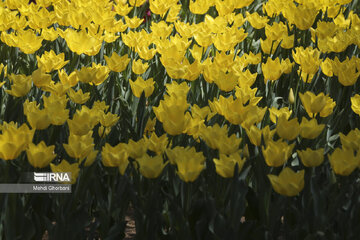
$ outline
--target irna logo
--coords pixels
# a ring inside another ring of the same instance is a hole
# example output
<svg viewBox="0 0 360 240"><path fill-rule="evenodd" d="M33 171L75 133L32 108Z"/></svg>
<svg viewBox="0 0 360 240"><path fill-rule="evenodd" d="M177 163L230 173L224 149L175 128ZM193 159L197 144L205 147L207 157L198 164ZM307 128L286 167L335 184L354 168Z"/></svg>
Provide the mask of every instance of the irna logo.
<svg viewBox="0 0 360 240"><path fill-rule="evenodd" d="M34 172L34 181L37 182L70 182L70 173L64 172L59 172L55 173L51 172L42 172L40 173Z"/></svg>

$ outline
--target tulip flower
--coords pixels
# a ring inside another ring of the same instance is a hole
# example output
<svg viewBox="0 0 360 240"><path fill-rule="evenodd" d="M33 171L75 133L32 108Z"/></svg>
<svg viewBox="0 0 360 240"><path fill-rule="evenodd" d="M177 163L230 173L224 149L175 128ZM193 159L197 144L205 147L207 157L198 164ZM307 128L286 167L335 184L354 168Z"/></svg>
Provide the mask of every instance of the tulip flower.
<svg viewBox="0 0 360 240"><path fill-rule="evenodd" d="M278 193L282 195L290 197L298 195L303 189L304 187L304 175L305 171L303 170L300 171L296 173L290 168L286 167L281 172L278 176L269 174L268 177L274 190Z"/></svg>
<svg viewBox="0 0 360 240"><path fill-rule="evenodd" d="M136 161L139 165L139 169L141 174L146 178L154 179L155 178L159 177L159 176L162 172L164 168L168 163L167 161L165 164L162 155L158 155L154 157L151 157L147 154L145 154L141 157L136 159Z"/></svg>
<svg viewBox="0 0 360 240"><path fill-rule="evenodd" d="M43 168L47 166L53 161L56 156L54 152L55 147L54 145L50 146L46 146L45 142L41 141L40 143L36 145L32 143L29 144L27 149L26 150L26 154L29 162L33 167L38 168Z"/></svg>
<svg viewBox="0 0 360 240"><path fill-rule="evenodd" d="M266 164L271 167L279 167L283 165L288 159L291 156L295 143L289 145L285 142L284 142L280 139L277 141L268 141L266 148L262 147L263 156L264 156Z"/></svg>
<svg viewBox="0 0 360 240"><path fill-rule="evenodd" d="M70 184L74 184L76 181L80 170L79 165L80 164L76 163L71 164L67 161L66 160L62 160L60 164L56 165L51 163L50 166L52 171L55 172L70 172L71 174L71 180Z"/></svg>
<svg viewBox="0 0 360 240"><path fill-rule="evenodd" d="M324 149L322 148L315 150L310 149L312 148L307 148L307 149L302 151L298 150L297 151L298 154L302 163L307 167L315 167L321 165L324 160Z"/></svg>
<svg viewBox="0 0 360 240"><path fill-rule="evenodd" d="M238 166L238 172L240 172L244 164L246 159L241 157L240 155L241 151L240 152L236 152L228 156L224 154L220 154L220 158L218 159L213 159L214 163L215 163L216 171L218 174L224 178L230 178L234 176L234 171L236 163Z"/></svg>
<svg viewBox="0 0 360 240"><path fill-rule="evenodd" d="M353 150L349 148L346 149L336 148L334 152L330 155L328 155L329 160L332 168L336 175L348 176L349 175L359 166L360 162L360 154L358 153L355 155Z"/></svg>

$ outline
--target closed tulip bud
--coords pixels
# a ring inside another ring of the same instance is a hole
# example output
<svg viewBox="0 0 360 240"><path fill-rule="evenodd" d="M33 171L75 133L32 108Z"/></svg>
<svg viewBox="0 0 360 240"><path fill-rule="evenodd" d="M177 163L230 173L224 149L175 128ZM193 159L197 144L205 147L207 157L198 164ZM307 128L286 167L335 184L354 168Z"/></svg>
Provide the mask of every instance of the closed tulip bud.
<svg viewBox="0 0 360 240"><path fill-rule="evenodd" d="M293 89L291 87L290 89L288 98L289 102L289 103L293 104L295 100L294 95Z"/></svg>

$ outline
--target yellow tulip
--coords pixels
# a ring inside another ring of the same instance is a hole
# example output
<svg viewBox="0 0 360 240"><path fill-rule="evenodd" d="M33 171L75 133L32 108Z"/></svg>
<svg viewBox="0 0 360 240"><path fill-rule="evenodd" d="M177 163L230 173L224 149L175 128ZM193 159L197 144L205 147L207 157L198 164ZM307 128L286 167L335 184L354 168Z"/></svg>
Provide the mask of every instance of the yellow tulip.
<svg viewBox="0 0 360 240"><path fill-rule="evenodd" d="M298 150L297 151L297 152L302 163L307 167L315 167L321 165L324 160L324 149L322 148L315 150L310 149L312 148L307 148L307 149L302 151Z"/></svg>
<svg viewBox="0 0 360 240"><path fill-rule="evenodd" d="M97 155L99 151L95 150L94 150L90 152L86 157L84 164L85 167L92 165L96 159Z"/></svg>
<svg viewBox="0 0 360 240"><path fill-rule="evenodd" d="M305 94L299 93L299 94L301 101L309 117L314 118L319 112L321 117L326 117L332 113L332 111L336 104L332 99L323 93L316 95L313 93L308 91L304 93Z"/></svg>
<svg viewBox="0 0 360 240"><path fill-rule="evenodd" d="M105 146L102 149L101 155L102 157L102 162L104 166L109 167L118 167L121 175L124 175L125 172L129 162L128 160L128 156L127 149L125 144L121 143L113 147L109 144L105 142Z"/></svg>
<svg viewBox="0 0 360 240"><path fill-rule="evenodd" d="M119 14L120 16L124 16L128 15L128 14L133 8L134 7L130 7L127 3L123 4L119 3L121 4L114 5L114 9L118 15Z"/></svg>
<svg viewBox="0 0 360 240"><path fill-rule="evenodd" d="M273 81L278 80L282 74L283 73L279 58L277 58L274 60L273 60L270 58L268 58L266 62L267 63L262 63L261 68L262 66L262 70L264 77L264 81L265 85L268 80Z"/></svg>
<svg viewBox="0 0 360 240"><path fill-rule="evenodd" d="M58 75L61 83L66 86L73 87L78 83L79 79L79 78L76 71L73 72L69 75L68 76L64 70L58 70Z"/></svg>
<svg viewBox="0 0 360 240"><path fill-rule="evenodd" d="M181 97L176 97L178 96L174 95L164 100L161 100L158 107L153 107L153 110L158 120L163 123L164 130L171 135L179 135L185 131L190 121L191 117L189 113L184 113L188 105L186 102L186 100Z"/></svg>
<svg viewBox="0 0 360 240"><path fill-rule="evenodd" d="M155 55L156 53L156 49L152 48L153 49L150 49L146 46L137 46L136 45L135 50L139 55L140 58L147 61L151 60Z"/></svg>
<svg viewBox="0 0 360 240"><path fill-rule="evenodd" d="M99 126L98 130L98 134L101 138L105 138L111 131L111 127L109 127Z"/></svg>
<svg viewBox="0 0 360 240"><path fill-rule="evenodd" d="M352 98L351 96L351 108L356 114L360 116L360 96L359 94L355 94Z"/></svg>
<svg viewBox="0 0 360 240"><path fill-rule="evenodd" d="M328 58L326 58L322 63L321 61L320 66L323 73L327 76L332 77L334 73L333 72L333 61Z"/></svg>
<svg viewBox="0 0 360 240"><path fill-rule="evenodd" d="M226 73L226 72L220 69L217 69L217 75L214 79L215 84L219 87L220 90L228 92L234 90L234 89L238 82L238 76L233 72Z"/></svg>
<svg viewBox="0 0 360 240"><path fill-rule="evenodd" d="M93 62L91 67L83 67L79 70L77 70L77 74L79 78L79 82L80 81L84 83L88 83L98 85L105 81L108 78L110 70L109 69L107 66L103 66L100 64L96 64Z"/></svg>
<svg viewBox="0 0 360 240"><path fill-rule="evenodd" d="M288 97L289 103L294 104L295 99L293 90L294 89L290 88L289 95Z"/></svg>
<svg viewBox="0 0 360 240"><path fill-rule="evenodd" d="M62 160L60 164L57 165L50 163L50 165L52 172L70 172L71 174L71 180L70 184L74 184L76 181L80 170L79 165L80 164L76 163L71 164L67 161L66 160Z"/></svg>
<svg viewBox="0 0 360 240"><path fill-rule="evenodd" d="M82 107L81 111L77 110L72 119L68 119L67 121L69 128L70 132L77 135L84 135L94 128L94 127L99 121L98 116L96 110L95 111L86 107L87 106L82 106Z"/></svg>
<svg viewBox="0 0 360 240"><path fill-rule="evenodd" d="M211 1L203 0L198 0L194 2L190 0L189 9L193 14L197 14L202 15L206 13L210 7L211 5Z"/></svg>
<svg viewBox="0 0 360 240"><path fill-rule="evenodd" d="M148 148L149 143L147 139L145 138L143 138L138 141L136 141L136 142L131 139L129 141L127 145L127 150L130 158L136 159L140 158L144 155L145 155Z"/></svg>
<svg viewBox="0 0 360 240"><path fill-rule="evenodd" d="M221 127L217 124L213 125L215 126L209 126L205 128L200 129L200 136L210 148L217 149L218 149L220 153L226 154L228 155L233 153L237 151L242 140L243 139L239 138L234 134L229 137L228 136L228 129L226 125L222 127Z"/></svg>
<svg viewBox="0 0 360 240"><path fill-rule="evenodd" d="M255 145L256 146L260 146L261 144L261 137L262 133L261 129L257 128L257 127L253 125L249 128L251 129L245 129L248 137L251 143Z"/></svg>
<svg viewBox="0 0 360 240"><path fill-rule="evenodd" d="M50 50L50 52L46 52L39 57L40 56L36 56L36 58L38 62L38 67L42 69L47 73L51 72L54 70L58 70L64 67L69 61L65 61L65 54L63 53L61 53L57 55L55 53L53 50Z"/></svg>
<svg viewBox="0 0 360 240"><path fill-rule="evenodd" d="M236 164L238 165L238 172L240 172L244 164L246 159L245 158L241 158L240 153L241 152L236 152L228 156L224 154L220 154L220 159L213 159L214 163L215 163L216 171L218 174L224 178L230 178L234 176L234 172Z"/></svg>
<svg viewBox="0 0 360 240"><path fill-rule="evenodd" d="M166 152L167 156L169 157L170 163L177 165L177 173L181 180L185 182L192 182L196 180L201 172L205 166L204 164L205 158L201 152L196 152L194 147L181 148L183 147L177 147L173 149L167 149Z"/></svg>
<svg viewBox="0 0 360 240"><path fill-rule="evenodd" d="M155 131L156 117L155 117L152 119L149 118L147 121L144 131L144 135L149 136L149 134L150 134Z"/></svg>
<svg viewBox="0 0 360 240"><path fill-rule="evenodd" d="M145 95L145 97L149 97L153 92L154 91L154 87L155 81L154 83L153 78L150 78L145 81L142 77L139 76L136 80L136 81L129 80L130 86L133 93L136 97L140 98L143 91Z"/></svg>
<svg viewBox="0 0 360 240"><path fill-rule="evenodd" d="M312 26L319 11L314 5L308 4L300 4L296 5L293 1L288 3L286 8L284 8L282 12L284 16L291 24L295 24L298 29L302 30L306 30L310 28Z"/></svg>
<svg viewBox="0 0 360 240"><path fill-rule="evenodd" d="M351 86L355 84L360 74L359 70L357 66L357 58L353 56L350 60L348 57L342 62L341 63L337 57L336 57L332 63L332 64L334 75L338 76L338 81L344 86Z"/></svg>
<svg viewBox="0 0 360 240"><path fill-rule="evenodd" d="M148 144L148 149L151 151L155 152L156 154L161 155L165 150L168 144L168 139L166 135L166 134L161 135L163 136L158 137L155 132L153 132L148 140L149 146Z"/></svg>
<svg viewBox="0 0 360 240"><path fill-rule="evenodd" d="M50 74L46 74L44 70L41 68L39 68L33 72L31 76L32 76L32 79L35 86L39 88L48 86L52 80Z"/></svg>
<svg viewBox="0 0 360 240"><path fill-rule="evenodd" d="M136 17L130 18L128 16L124 16L125 21L127 26L130 28L136 28L140 26L143 22L144 20L143 18L139 18L135 16Z"/></svg>
<svg viewBox="0 0 360 240"><path fill-rule="evenodd" d="M260 29L264 28L269 20L267 16L261 16L256 12L250 14L249 12L246 12L246 20L250 23L252 27L256 29Z"/></svg>
<svg viewBox="0 0 360 240"><path fill-rule="evenodd" d="M44 108L46 111L50 120L50 123L54 125L63 125L69 117L69 109L65 109L68 101L65 95L61 96L58 96L54 94L52 94L48 97L44 96L43 98L44 104Z"/></svg>
<svg viewBox="0 0 360 240"><path fill-rule="evenodd" d="M304 187L304 175L305 171L303 170L300 171L296 173L290 168L286 167L281 172L278 176L269 174L267 175L275 192L276 192L282 195L290 197L298 195L303 189Z"/></svg>
<svg viewBox="0 0 360 240"><path fill-rule="evenodd" d="M173 4L176 4L176 1L170 1L154 0L150 0L149 3L150 6L149 7L152 13L156 14L161 15L165 14Z"/></svg>
<svg viewBox="0 0 360 240"><path fill-rule="evenodd" d="M328 155L329 160L332 168L335 173L335 174L339 175L346 176L350 175L359 165L360 161L360 154L354 155L354 150L350 148L344 149L336 148L334 152L330 155Z"/></svg>
<svg viewBox="0 0 360 240"><path fill-rule="evenodd" d="M141 174L146 178L154 179L155 178L159 177L159 176L162 172L164 168L168 163L167 161L165 164L162 155L158 155L153 157L151 157L147 154L145 154L141 157L136 159L136 161L139 165L139 169Z"/></svg>
<svg viewBox="0 0 360 240"><path fill-rule="evenodd" d="M32 143L29 144L27 149L26 150L26 154L29 162L33 167L38 168L43 168L47 166L53 161L56 156L54 152L55 147L54 145L50 146L46 146L45 142L41 141L40 143L36 145Z"/></svg>
<svg viewBox="0 0 360 240"><path fill-rule="evenodd" d="M113 114L110 112L106 113L106 114L104 113L100 114L100 122L103 127L110 128L115 125L118 121L120 117L116 114Z"/></svg>
<svg viewBox="0 0 360 240"><path fill-rule="evenodd" d="M202 73L203 69L203 65L201 65L200 61L196 60L191 64L189 64L188 69L188 71L184 74L183 78L189 81L195 81L199 76Z"/></svg>
<svg viewBox="0 0 360 240"><path fill-rule="evenodd" d="M39 49L42 45L43 37L41 36L37 36L34 31L29 29L30 30L22 30L17 32L16 42L18 48L19 46L20 50L26 54L32 54Z"/></svg>
<svg viewBox="0 0 360 240"><path fill-rule="evenodd" d="M81 136L70 133L68 140L68 144L63 144L63 146L65 150L69 156L76 159L80 161L87 157L93 150L95 145L94 146L92 135L93 131L90 131L86 134Z"/></svg>
<svg viewBox="0 0 360 240"><path fill-rule="evenodd" d="M12 74L11 73L8 77L10 81L11 84L12 82L11 89L12 90L5 90L7 93L15 97L20 97L24 96L30 91L32 84L32 80L31 76L26 76L22 74L18 75Z"/></svg>
<svg viewBox="0 0 360 240"><path fill-rule="evenodd" d="M295 143L289 145L285 142L284 142L280 139L277 141L268 141L266 148L262 147L263 156L264 156L267 165L271 167L279 167L283 165L288 159L291 156Z"/></svg>
<svg viewBox="0 0 360 240"><path fill-rule="evenodd" d="M288 109L290 108L286 107L283 107L279 109L272 107L273 108L269 108L270 116L270 120L274 123L276 123L281 114L286 116L286 121L291 116L292 112L293 111Z"/></svg>
<svg viewBox="0 0 360 240"><path fill-rule="evenodd" d="M293 50L293 57L295 62L300 65L302 73L303 73L302 77L304 82L311 83L312 79L314 75L319 69L320 63L321 63L320 56L320 51L311 47L308 47L304 49L303 47L298 47Z"/></svg>
<svg viewBox="0 0 360 240"><path fill-rule="evenodd" d="M7 64L5 67L3 63L1 63L0 66L0 75L3 74L5 74L2 76L7 77L7 67L8 69Z"/></svg>
<svg viewBox="0 0 360 240"><path fill-rule="evenodd" d="M68 93L68 95L72 102L76 103L77 104L85 104L90 98L90 92L86 93L83 93L81 88L79 90L75 92L75 90L71 88L69 88Z"/></svg>
<svg viewBox="0 0 360 240"><path fill-rule="evenodd" d="M11 160L15 159L19 156L21 152L25 150L32 141L33 136L35 130L30 130L25 123L19 127L14 124L3 123L2 130L2 134L0 134L0 159L7 160Z"/></svg>
<svg viewBox="0 0 360 240"><path fill-rule="evenodd" d="M143 64L141 59L140 59L136 61L134 60L132 64L132 70L134 73L139 75L144 73L148 68L149 66L147 62L144 63Z"/></svg>
<svg viewBox="0 0 360 240"><path fill-rule="evenodd" d="M67 28L64 33L64 37L68 46L71 51L77 53L79 56L83 53L87 55L92 56L96 55L99 51L102 45L103 39L103 37L97 38L94 37L89 34L84 30L82 30L78 32L69 28Z"/></svg>
<svg viewBox="0 0 360 240"><path fill-rule="evenodd" d="M355 151L359 151L360 149L360 133L359 129L355 128L357 129L352 130L346 135L342 134L344 133L339 133L340 139L342 146L342 148L349 148L354 150Z"/></svg>
<svg viewBox="0 0 360 240"><path fill-rule="evenodd" d="M46 109L39 109L39 105L36 104L36 102L31 102L30 103L28 99L24 102L23 106L24 108L24 115L26 115L28 121L31 127L34 129L42 130L48 128L48 127L51 123L50 117Z"/></svg>
<svg viewBox="0 0 360 240"><path fill-rule="evenodd" d="M130 61L130 59L127 54L120 57L117 53L113 52L110 58L108 56L104 56L105 59L108 66L111 71L117 72L121 72L125 70L127 66Z"/></svg>
<svg viewBox="0 0 360 240"><path fill-rule="evenodd" d="M307 120L305 117L303 117L300 126L300 135L304 138L310 139L314 139L319 136L324 129L325 128L325 124L318 124L316 119Z"/></svg>
<svg viewBox="0 0 360 240"><path fill-rule="evenodd" d="M180 4L175 4L171 6L169 12L167 13L166 22L169 22L174 23L178 18L178 16L182 7L182 5ZM166 13L161 16L164 18Z"/></svg>
<svg viewBox="0 0 360 240"><path fill-rule="evenodd" d="M286 114L283 114L279 116L276 127L276 133L282 138L288 140L292 140L296 138L299 134L300 130L300 126L298 122L298 119L296 118L289 120L287 120L287 118Z"/></svg>

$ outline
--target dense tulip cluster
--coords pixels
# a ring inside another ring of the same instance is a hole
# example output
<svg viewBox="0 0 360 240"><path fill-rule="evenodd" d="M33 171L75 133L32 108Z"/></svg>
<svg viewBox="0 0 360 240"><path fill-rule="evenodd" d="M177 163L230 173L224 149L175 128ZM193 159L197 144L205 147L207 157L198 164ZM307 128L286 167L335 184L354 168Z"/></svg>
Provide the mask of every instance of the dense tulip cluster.
<svg viewBox="0 0 360 240"><path fill-rule="evenodd" d="M245 175L247 187L257 189L259 177L277 193L288 197L299 196L310 180L305 180L320 169L333 175L349 176L360 167L360 134L359 130L360 100L358 81L360 74L359 46L360 18L350 0L281 0L256 1L216 0L176 1L160 0L141 1L125 0L106 1L100 0L41 0L29 4L27 0L0 0L0 52L1 110L0 161L27 161L37 171L72 172L72 184L92 166L102 169L117 168L122 176L132 179L134 174L149 179L171 179L177 176L183 182L190 183L213 177L215 172L224 179ZM16 113L10 114L10 105L17 105Z"/></svg>

